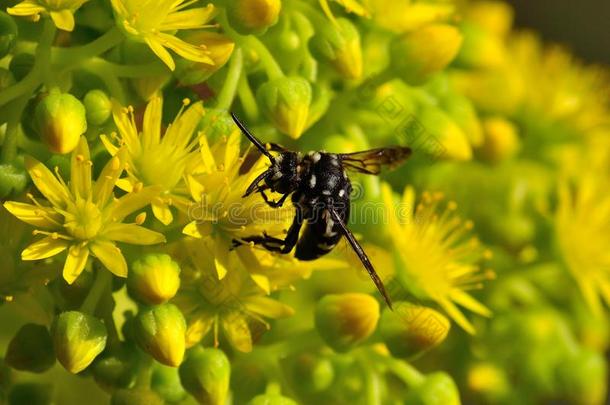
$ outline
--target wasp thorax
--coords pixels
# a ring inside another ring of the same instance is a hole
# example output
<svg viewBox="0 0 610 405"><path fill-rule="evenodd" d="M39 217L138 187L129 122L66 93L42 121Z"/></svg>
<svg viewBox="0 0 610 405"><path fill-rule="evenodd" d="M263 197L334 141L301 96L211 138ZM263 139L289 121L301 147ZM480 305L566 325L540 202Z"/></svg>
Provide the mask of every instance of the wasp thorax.
<svg viewBox="0 0 610 405"><path fill-rule="evenodd" d="M273 191L283 194L294 191L298 186L300 178L299 168L301 159L297 153L293 152L284 152L275 158L271 168L269 174L265 179L267 186Z"/></svg>

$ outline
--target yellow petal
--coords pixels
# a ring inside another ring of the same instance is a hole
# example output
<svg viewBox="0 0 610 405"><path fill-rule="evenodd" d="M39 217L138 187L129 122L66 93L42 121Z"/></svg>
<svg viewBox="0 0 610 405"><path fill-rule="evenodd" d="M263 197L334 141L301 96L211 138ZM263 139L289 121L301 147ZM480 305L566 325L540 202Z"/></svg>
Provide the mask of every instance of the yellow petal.
<svg viewBox="0 0 610 405"><path fill-rule="evenodd" d="M289 306L267 297L261 296L253 296L247 298L245 301L245 306L248 310L266 317L274 319L282 318L291 316L294 314L294 310Z"/></svg>
<svg viewBox="0 0 610 405"><path fill-rule="evenodd" d="M91 172L92 162L91 162L89 149L87 141L85 137L81 136L78 144L71 157L71 181L70 185L74 196L79 196L86 200L91 192Z"/></svg>
<svg viewBox="0 0 610 405"><path fill-rule="evenodd" d="M215 13L215 9L212 4L208 4L206 8L196 8L170 13L164 20L158 29L161 31L170 31L186 29L198 29L213 17Z"/></svg>
<svg viewBox="0 0 610 405"><path fill-rule="evenodd" d="M269 279L267 276L260 274L251 274L252 279L266 294L270 294L271 292L271 288Z"/></svg>
<svg viewBox="0 0 610 405"><path fill-rule="evenodd" d="M476 332L473 326L470 322L456 306L450 300L443 298L438 298L437 301L439 304L456 323L463 329L473 336Z"/></svg>
<svg viewBox="0 0 610 405"><path fill-rule="evenodd" d="M63 270L63 276L68 284L72 284L78 277L82 272L87 262L89 254L89 250L87 247L80 244L75 244L70 247Z"/></svg>
<svg viewBox="0 0 610 405"><path fill-rule="evenodd" d="M222 318L221 323L225 334L231 345L238 350L242 352L252 352L252 339L248 323L244 316L237 312L228 312Z"/></svg>
<svg viewBox="0 0 610 405"><path fill-rule="evenodd" d="M171 71L175 71L175 63L171 55L163 46L161 41L155 38L150 37L146 37L145 41L150 48L162 61Z"/></svg>
<svg viewBox="0 0 610 405"><path fill-rule="evenodd" d="M36 15L42 12L46 11L44 7L40 5L34 0L26 0L12 7L7 8L7 12L12 15L19 16L27 16Z"/></svg>
<svg viewBox="0 0 610 405"><path fill-rule="evenodd" d="M62 184L58 180L44 164L26 155L25 162L25 166L32 180L40 192L54 205L60 207L65 207L67 201L72 199L69 190Z"/></svg>
<svg viewBox="0 0 610 405"><path fill-rule="evenodd" d="M96 241L90 244L90 249L94 256L96 256L105 267L114 274L120 277L127 277L128 270L125 259L121 251L113 242L107 241Z"/></svg>
<svg viewBox="0 0 610 405"><path fill-rule="evenodd" d="M184 58L191 61L209 64L214 66L214 62L209 55L209 51L202 47L190 44L172 35L161 33L157 33L158 40L162 42L164 46L172 50Z"/></svg>
<svg viewBox="0 0 610 405"><path fill-rule="evenodd" d="M199 231L197 221L192 221L184 227L182 231L185 235L193 237L199 239L203 237L203 236Z"/></svg>
<svg viewBox="0 0 610 405"><path fill-rule="evenodd" d="M134 224L113 223L107 226L102 234L104 238L114 241L116 241L139 245L150 245L165 242L165 236L162 234Z"/></svg>
<svg viewBox="0 0 610 405"><path fill-rule="evenodd" d="M4 207L13 215L22 221L38 228L49 229L57 228L62 219L61 215L52 209L45 207L41 207L29 204L10 201L4 203Z"/></svg>
<svg viewBox="0 0 610 405"><path fill-rule="evenodd" d="M57 28L61 29L65 31L73 31L75 24L74 16L70 10L62 10L58 11L50 11L50 15Z"/></svg>
<svg viewBox="0 0 610 405"><path fill-rule="evenodd" d="M170 207L160 199L156 198L151 204L154 216L162 223L167 226L173 221L173 216Z"/></svg>
<svg viewBox="0 0 610 405"><path fill-rule="evenodd" d="M137 192L131 192L115 201L112 202L108 207L106 212L109 217L113 219L114 222L120 222L127 216L135 211L140 209L150 204L162 191L162 186L151 186L149 187L145 187L141 190Z"/></svg>
<svg viewBox="0 0 610 405"><path fill-rule="evenodd" d="M125 156L127 151L123 148L108 161L100 174L94 186L93 193L93 198L99 207L104 207L112 194L114 187L125 167Z"/></svg>
<svg viewBox="0 0 610 405"><path fill-rule="evenodd" d="M107 135L103 134L99 136L102 143L109 153L113 156L116 154L119 149L119 147L118 147L111 142Z"/></svg>
<svg viewBox="0 0 610 405"><path fill-rule="evenodd" d="M450 293L450 298L458 304L478 314L488 317L492 315L491 311L467 293L463 292L462 290L456 289Z"/></svg>
<svg viewBox="0 0 610 405"><path fill-rule="evenodd" d="M199 138L200 148L200 152L203 164L206 170L206 173L211 173L215 171L217 165L210 149L208 141L206 136L202 136ZM200 194L197 195L200 196Z"/></svg>
<svg viewBox="0 0 610 405"><path fill-rule="evenodd" d="M31 244L23 250L21 256L22 260L39 260L48 258L56 255L68 248L69 242L63 239L48 237L46 237Z"/></svg>
<svg viewBox="0 0 610 405"><path fill-rule="evenodd" d="M149 149L153 145L160 143L161 133L161 126L163 102L161 97L154 95L148 104L145 111L143 123L142 144L145 149Z"/></svg>
<svg viewBox="0 0 610 405"><path fill-rule="evenodd" d="M207 313L199 313L195 315L195 320L189 323L187 328L186 335L186 347L189 348L200 342L208 333L212 326L214 321L214 317Z"/></svg>
<svg viewBox="0 0 610 405"><path fill-rule="evenodd" d="M202 102L197 102L187 109L184 113L180 115L168 129L165 134L162 140L162 144L169 147L173 146L177 148L185 148L191 141L193 133L200 122L205 113Z"/></svg>

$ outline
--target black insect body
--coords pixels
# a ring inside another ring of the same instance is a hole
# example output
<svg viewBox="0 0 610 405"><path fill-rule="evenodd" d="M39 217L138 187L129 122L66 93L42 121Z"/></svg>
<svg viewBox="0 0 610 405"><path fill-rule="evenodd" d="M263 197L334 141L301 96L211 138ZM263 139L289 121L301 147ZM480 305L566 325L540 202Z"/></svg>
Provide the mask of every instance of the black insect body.
<svg viewBox="0 0 610 405"><path fill-rule="evenodd" d="M382 166L395 167L404 161L411 153L411 148L398 146L345 154L337 154L320 151L304 154L287 150L272 143L270 150L280 154L273 156L248 130L233 113L234 121L246 136L271 162L271 166L257 177L247 189L244 197L258 192L271 207L280 207L290 195L296 211L295 216L284 240L266 234L244 238L242 242L251 242L262 246L268 250L281 253L290 253L296 246L295 257L301 260L313 260L331 251L344 236L359 257L379 291L391 309L391 302L380 279L365 252L346 225L350 214L350 195L353 190L346 170L369 174L379 174ZM277 201L271 201L265 191L277 192L283 196ZM242 244L236 240L236 245Z"/></svg>

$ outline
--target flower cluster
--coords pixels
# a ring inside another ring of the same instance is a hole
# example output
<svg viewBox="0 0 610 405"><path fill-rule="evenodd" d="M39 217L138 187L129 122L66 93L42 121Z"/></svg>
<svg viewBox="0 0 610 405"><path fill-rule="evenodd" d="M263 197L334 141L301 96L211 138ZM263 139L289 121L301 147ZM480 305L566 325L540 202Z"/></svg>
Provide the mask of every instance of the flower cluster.
<svg viewBox="0 0 610 405"><path fill-rule="evenodd" d="M512 31L512 9L501 1L279 0L109 0L23 0L0 11L0 249L0 403L79 403L86 394L119 404L346 404L566 403L599 404L607 402L610 286L610 92L608 69L583 65L562 48L545 45L532 33ZM269 167L269 156L277 156L278 145L304 153L310 150L346 153L395 145L411 148L411 160L376 177L349 172L352 186L348 226L357 242L341 241L331 252L311 262L268 248L288 234L299 203L272 204L283 196L266 186L247 192ZM351 247L361 243L393 304L388 307ZM265 145L251 145L230 114L240 117ZM47 374L54 367L95 380L95 386L59 373ZM41 374L36 381L22 372Z"/></svg>

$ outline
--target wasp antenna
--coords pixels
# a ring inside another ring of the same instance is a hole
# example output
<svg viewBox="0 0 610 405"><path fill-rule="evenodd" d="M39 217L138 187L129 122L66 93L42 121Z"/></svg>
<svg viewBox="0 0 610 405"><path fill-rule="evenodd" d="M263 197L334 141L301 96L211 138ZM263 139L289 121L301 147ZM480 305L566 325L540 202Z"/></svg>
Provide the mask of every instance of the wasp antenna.
<svg viewBox="0 0 610 405"><path fill-rule="evenodd" d="M274 163L275 159L269 152L263 144L254 136L238 118L235 113L231 112L231 116L235 123L240 129L244 135L248 138L250 142L252 142L261 153L267 157Z"/></svg>

